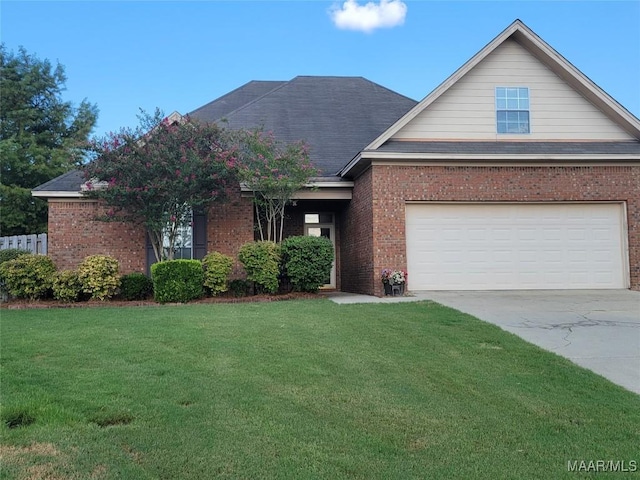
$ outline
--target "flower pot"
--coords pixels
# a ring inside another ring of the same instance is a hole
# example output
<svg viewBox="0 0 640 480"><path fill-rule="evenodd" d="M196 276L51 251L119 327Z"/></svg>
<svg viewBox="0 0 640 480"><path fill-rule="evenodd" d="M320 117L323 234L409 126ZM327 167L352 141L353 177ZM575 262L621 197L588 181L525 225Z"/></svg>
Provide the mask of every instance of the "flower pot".
<svg viewBox="0 0 640 480"><path fill-rule="evenodd" d="M395 296L403 296L404 294L404 290L405 284L403 283L396 283L398 284L393 284L391 285L392 295Z"/></svg>
<svg viewBox="0 0 640 480"><path fill-rule="evenodd" d="M383 282L384 290L384 294L387 296L392 295L392 285L387 282Z"/></svg>

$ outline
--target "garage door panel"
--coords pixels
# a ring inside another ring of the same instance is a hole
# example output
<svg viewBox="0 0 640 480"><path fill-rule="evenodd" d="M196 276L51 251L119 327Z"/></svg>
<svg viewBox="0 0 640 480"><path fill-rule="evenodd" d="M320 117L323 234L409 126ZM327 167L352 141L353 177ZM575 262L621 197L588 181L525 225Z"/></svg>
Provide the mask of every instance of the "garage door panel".
<svg viewBox="0 0 640 480"><path fill-rule="evenodd" d="M622 204L586 204L407 204L406 222L407 256L412 289L525 289L574 288L625 288L627 284L623 250Z"/></svg>

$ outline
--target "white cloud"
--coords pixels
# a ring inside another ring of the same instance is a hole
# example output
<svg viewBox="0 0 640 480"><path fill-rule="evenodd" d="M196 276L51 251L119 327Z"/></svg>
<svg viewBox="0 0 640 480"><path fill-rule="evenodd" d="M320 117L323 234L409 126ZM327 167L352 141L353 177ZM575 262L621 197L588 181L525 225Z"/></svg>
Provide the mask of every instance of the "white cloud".
<svg viewBox="0 0 640 480"><path fill-rule="evenodd" d="M364 31L368 33L378 28L390 28L403 24L407 13L407 6L402 0L382 0L378 3L373 2L369 2L364 5L360 5L356 0L346 0L341 6L335 5L330 11L331 18L336 26L341 29Z"/></svg>

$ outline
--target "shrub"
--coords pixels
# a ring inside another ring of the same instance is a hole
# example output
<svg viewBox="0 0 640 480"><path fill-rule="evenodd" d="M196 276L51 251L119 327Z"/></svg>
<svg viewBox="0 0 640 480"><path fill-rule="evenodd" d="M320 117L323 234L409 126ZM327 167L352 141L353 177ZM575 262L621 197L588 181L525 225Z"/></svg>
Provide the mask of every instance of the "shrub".
<svg viewBox="0 0 640 480"><path fill-rule="evenodd" d="M245 280L241 279L237 279L229 282L229 290L234 297L244 297L249 294L250 284Z"/></svg>
<svg viewBox="0 0 640 480"><path fill-rule="evenodd" d="M204 276L203 268L201 262L197 260L171 260L153 264L151 268L155 300L161 303L174 302L180 302L184 303L194 299L200 298L203 294Z"/></svg>
<svg viewBox="0 0 640 480"><path fill-rule="evenodd" d="M82 290L89 295L93 299L105 300L110 298L115 295L118 290L120 283L120 279L118 274L119 266L118 261L112 257L104 255L93 255L85 258L80 265L78 269L79 278L82 284Z"/></svg>
<svg viewBox="0 0 640 480"><path fill-rule="evenodd" d="M320 286L324 285L330 276L334 254L332 242L328 239L323 237L300 236L286 238L281 245L283 272L288 278L296 291L309 292L316 292Z"/></svg>
<svg viewBox="0 0 640 480"><path fill-rule="evenodd" d="M202 261L204 272L204 286L208 288L214 296L220 293L226 292L228 289L228 279L233 267L233 259L230 257L218 252L211 252L206 255Z"/></svg>
<svg viewBox="0 0 640 480"><path fill-rule="evenodd" d="M277 293L278 287L278 281L280 258L280 249L278 245L269 241L259 241L244 244L240 249L238 255L238 259L242 263L247 274L247 278L255 283L257 292Z"/></svg>
<svg viewBox="0 0 640 480"><path fill-rule="evenodd" d="M8 261L30 253L28 250L24 250L16 248L12 248L10 249L0 250L0 265ZM9 294L3 278L0 273L0 301L4 301L8 300Z"/></svg>
<svg viewBox="0 0 640 480"><path fill-rule="evenodd" d="M33 300L50 296L51 292L53 278L57 268L48 256L30 254L26 254L5 262L0 265L0 277L2 277L9 293L15 297L20 298L25 298Z"/></svg>
<svg viewBox="0 0 640 480"><path fill-rule="evenodd" d="M151 279L142 273L137 272L124 275L120 278L120 296L126 300L144 300L150 297L153 293L153 283Z"/></svg>
<svg viewBox="0 0 640 480"><path fill-rule="evenodd" d="M0 250L0 264L1 264L7 261L12 260L18 257L23 255L30 254L30 251L16 248Z"/></svg>
<svg viewBox="0 0 640 480"><path fill-rule="evenodd" d="M55 299L65 302L76 302L79 300L82 293L82 284L76 271L62 271L56 273L53 279L52 290L53 288L53 295Z"/></svg>

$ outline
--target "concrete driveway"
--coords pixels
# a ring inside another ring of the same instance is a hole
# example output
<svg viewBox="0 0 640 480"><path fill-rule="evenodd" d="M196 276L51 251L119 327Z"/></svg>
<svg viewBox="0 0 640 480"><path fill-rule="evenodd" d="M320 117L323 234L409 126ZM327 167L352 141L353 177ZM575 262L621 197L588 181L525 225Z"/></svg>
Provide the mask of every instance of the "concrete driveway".
<svg viewBox="0 0 640 480"><path fill-rule="evenodd" d="M416 299L429 299L472 315L496 325L534 344L567 358L580 366L587 368L640 395L640 292L625 290L538 290L531 291L446 291L412 292Z"/></svg>

